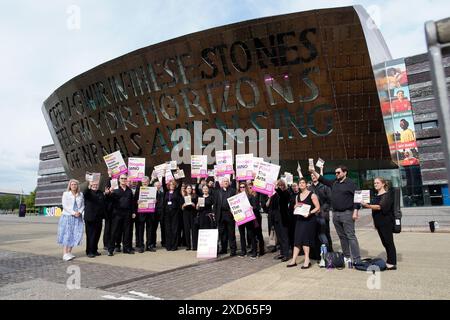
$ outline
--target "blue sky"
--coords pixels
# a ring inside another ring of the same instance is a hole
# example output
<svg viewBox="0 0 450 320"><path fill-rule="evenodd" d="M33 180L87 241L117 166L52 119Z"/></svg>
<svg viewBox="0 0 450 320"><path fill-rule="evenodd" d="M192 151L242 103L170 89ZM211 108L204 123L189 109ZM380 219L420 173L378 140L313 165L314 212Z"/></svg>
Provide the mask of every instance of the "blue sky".
<svg viewBox="0 0 450 320"><path fill-rule="evenodd" d="M129 2L110 0L83 1L47 0L34 1L28 0L2 1L0 13L0 73L0 111L2 116L0 148L0 189L32 191L36 185L40 146L53 143L41 112L42 102L59 86L71 78L99 64L136 49L189 33L227 24L261 17L322 8L362 4L378 25L394 58L415 55L426 51L423 27L425 21L442 19L450 15L450 0L336 1L242 0L196 1L150 0ZM70 29L67 24L71 21L73 5L80 10L80 29Z"/></svg>

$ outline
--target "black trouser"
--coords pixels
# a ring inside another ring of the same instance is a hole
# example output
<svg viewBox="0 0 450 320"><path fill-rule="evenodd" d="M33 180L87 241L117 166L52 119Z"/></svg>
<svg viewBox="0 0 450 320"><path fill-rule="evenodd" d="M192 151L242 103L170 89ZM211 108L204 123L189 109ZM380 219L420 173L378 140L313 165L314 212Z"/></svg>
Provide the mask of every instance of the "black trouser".
<svg viewBox="0 0 450 320"><path fill-rule="evenodd" d="M197 216L193 218L192 232L193 250L197 250L198 242L198 237L200 226L200 219L198 215Z"/></svg>
<svg viewBox="0 0 450 320"><path fill-rule="evenodd" d="M191 249L192 248L193 238L193 229L194 217L192 212L191 211L183 210L183 227L185 240L187 248Z"/></svg>
<svg viewBox="0 0 450 320"><path fill-rule="evenodd" d="M175 250L178 248L179 224L179 218L180 220L179 214L179 210L175 209L173 210L167 210L164 214L166 237L165 242L167 251L168 250Z"/></svg>
<svg viewBox="0 0 450 320"><path fill-rule="evenodd" d="M255 236L258 243L259 251L260 254L264 254L265 250L264 237L263 238L262 225L262 217L260 213L255 215L256 217L257 225L255 228Z"/></svg>
<svg viewBox="0 0 450 320"><path fill-rule="evenodd" d="M156 247L157 239L157 232L158 226L160 223L161 237L161 246L165 246L165 235L164 222L162 218L161 220L161 212L157 211L156 213L152 213L151 215L152 219L152 225L150 239L150 243L146 245L149 246Z"/></svg>
<svg viewBox="0 0 450 320"><path fill-rule="evenodd" d="M254 222L253 220L242 225L238 226L240 236L241 250L241 254L245 254L247 253L246 232L250 240L251 249L250 254L255 254L256 256L256 240Z"/></svg>
<svg viewBox="0 0 450 320"><path fill-rule="evenodd" d="M145 229L146 237L146 247L150 247L151 231L153 226L153 222L154 218L152 216L155 214L151 213L139 213L136 219L137 228L136 235L136 247L143 249L145 248L144 245L144 231ZM141 215L143 216L138 216Z"/></svg>
<svg viewBox="0 0 450 320"><path fill-rule="evenodd" d="M102 220L101 218L93 221L85 221L86 237L86 254L94 254L98 252L98 244L100 237L102 229Z"/></svg>
<svg viewBox="0 0 450 320"><path fill-rule="evenodd" d="M327 251L329 252L333 252L332 241L330 231L330 220L326 218L321 216L317 216L317 221L319 225L319 239L321 244L325 244L327 247Z"/></svg>
<svg viewBox="0 0 450 320"><path fill-rule="evenodd" d="M235 222L232 214L228 211L225 212L222 212L222 220L219 224L219 231L221 242L221 251L226 253L227 249L228 243L229 242L231 253L235 254L237 249L235 229ZM244 240L245 242L245 237Z"/></svg>
<svg viewBox="0 0 450 320"><path fill-rule="evenodd" d="M104 248L109 248L111 244L110 243L113 238L112 229L112 218L105 218L105 222L103 238L103 242Z"/></svg>
<svg viewBox="0 0 450 320"><path fill-rule="evenodd" d="M396 265L397 263L397 259L396 248L394 243L393 232L393 224L391 223L386 223L385 225L379 226L376 227L382 243L385 249L386 249L387 257L387 263L392 265Z"/></svg>
<svg viewBox="0 0 450 320"><path fill-rule="evenodd" d="M178 233L177 231L178 237L177 236L178 241L178 246L186 246L186 237L184 229L183 216L182 212L179 213L181 213L179 218L178 229Z"/></svg>
<svg viewBox="0 0 450 320"><path fill-rule="evenodd" d="M288 227L284 225L283 224L281 220L274 219L274 223L276 235L280 245L280 254L285 257L289 257L289 246L288 231Z"/></svg>
<svg viewBox="0 0 450 320"><path fill-rule="evenodd" d="M132 250L132 236L130 232L132 227L132 221L131 214L115 214L113 218L112 225L113 242L111 242L108 248L109 253L114 251L115 244L120 243L122 236L123 232L123 248L124 252Z"/></svg>

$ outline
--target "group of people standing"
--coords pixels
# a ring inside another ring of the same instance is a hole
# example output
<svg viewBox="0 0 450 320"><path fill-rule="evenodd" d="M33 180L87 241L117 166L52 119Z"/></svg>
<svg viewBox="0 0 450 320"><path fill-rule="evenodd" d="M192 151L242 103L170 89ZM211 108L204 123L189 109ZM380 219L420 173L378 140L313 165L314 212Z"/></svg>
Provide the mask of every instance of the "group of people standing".
<svg viewBox="0 0 450 320"><path fill-rule="evenodd" d="M136 182L129 180L126 174L119 175L119 188L113 190L109 180L104 191L99 191L99 182L91 182L85 191L81 192L78 180L70 180L67 191L63 195L63 211L58 228L58 243L63 245L63 260L68 261L75 257L71 252L73 247L81 244L84 226L86 231L86 254L92 258L99 255L98 247L104 219L105 223L103 242L109 256L119 251L128 254L135 254L132 242L134 233L136 250L141 253L145 251L155 251L158 225L161 230L161 245L169 251L176 251L183 241L187 250L197 250L198 230L218 228L219 234L218 250L220 254L227 254L229 248L231 256L237 256L236 224L227 200L238 193L245 192L256 218L238 227L240 238L240 257L249 256L252 260L265 254L266 250L262 228L262 212L268 213L268 229L276 234L277 243L271 251L280 253L273 258L288 262L287 267L297 266L297 258L301 253L305 256L301 269L311 268L311 260L320 260L320 247L325 245L328 251L333 251L330 229L330 211L346 262L351 259L355 264L361 259L358 240L355 231L355 222L358 218L360 206L372 209L374 222L387 253L387 266L390 271L396 269L396 251L393 239L394 209L394 198L388 188L387 182L381 177L374 180L376 194L370 204L354 204L356 185L347 175L349 170L344 166L340 166L335 169L336 179L330 181L310 167L311 182L307 182L299 169L300 180L288 187L284 180L278 180L275 193L270 197L254 192L252 181L231 181L227 177L215 182L199 178L194 186L175 179L166 183L164 176L161 182L156 178L143 177L141 186L153 186L157 188L155 213L138 213L138 205L140 185ZM293 214L296 208L303 205L311 206L307 216Z"/></svg>

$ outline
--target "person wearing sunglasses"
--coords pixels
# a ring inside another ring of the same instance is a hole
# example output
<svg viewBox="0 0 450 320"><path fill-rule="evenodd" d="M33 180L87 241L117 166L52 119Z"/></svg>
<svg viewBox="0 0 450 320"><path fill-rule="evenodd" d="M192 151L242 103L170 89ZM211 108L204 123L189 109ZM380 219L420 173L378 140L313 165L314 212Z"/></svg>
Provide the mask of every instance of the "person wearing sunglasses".
<svg viewBox="0 0 450 320"><path fill-rule="evenodd" d="M315 171L314 167L310 167L310 173L319 179L317 180L331 188L331 206L333 209L333 223L338 234L345 259L346 265L349 260L353 260L353 263L358 263L360 260L360 249L355 230L355 222L359 217L359 204L354 203L354 194L356 189L356 185L351 179L347 177L348 169L345 165L340 165L335 170L336 180L330 180L324 178L324 177Z"/></svg>
<svg viewBox="0 0 450 320"><path fill-rule="evenodd" d="M249 237L251 245L251 250L249 254L252 259L256 259L257 255L256 250L256 240L254 226L254 222L253 220L239 226L238 227L240 236L241 252L238 257L245 257L247 254L247 236ZM254 198L248 194L247 186L245 182L241 181L239 184L239 193L245 193L249 201L253 208L253 211L255 211L257 206L256 202Z"/></svg>

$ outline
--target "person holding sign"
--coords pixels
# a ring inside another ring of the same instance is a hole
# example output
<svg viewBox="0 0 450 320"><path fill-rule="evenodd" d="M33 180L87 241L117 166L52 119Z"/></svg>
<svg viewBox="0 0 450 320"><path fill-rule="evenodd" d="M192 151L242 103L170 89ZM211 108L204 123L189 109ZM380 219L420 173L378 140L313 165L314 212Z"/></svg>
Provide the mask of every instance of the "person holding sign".
<svg viewBox="0 0 450 320"><path fill-rule="evenodd" d="M351 179L347 177L348 171L347 166L341 165L335 169L336 179L334 181L326 179L317 173L314 168L310 168L310 172L318 178L319 182L323 183L331 188L331 206L333 209L333 221L335 228L340 240L346 263L352 259L354 264L360 261L360 249L355 230L355 222L359 217L358 211L360 207L360 204L354 204L354 196L356 188L356 184Z"/></svg>
<svg viewBox="0 0 450 320"><path fill-rule="evenodd" d="M99 185L99 181L93 181L89 183L89 188L83 192L85 203L85 211L84 218L86 230L86 253L89 258L93 258L101 255L98 251L98 244L100 237L103 223L102 220L105 216L105 212L106 202L104 193L98 190Z"/></svg>
<svg viewBox="0 0 450 320"><path fill-rule="evenodd" d="M240 236L241 250L239 257L245 257L247 254L246 231L250 240L251 246L250 257L255 260L257 256L256 248L256 244L255 229L254 225L256 220L252 220L238 226ZM249 201L252 206L253 210L254 211L259 209L256 202L254 197L250 196L247 192L247 184L242 180L239 184L239 189L238 193L245 193ZM252 199L253 205L250 201Z"/></svg>
<svg viewBox="0 0 450 320"><path fill-rule="evenodd" d="M194 219L197 215L196 205L197 203L197 197L194 195L192 185L187 185L183 193L182 210L183 214L184 234L186 242L186 250L191 250L192 248L197 251L198 232L196 235L193 231Z"/></svg>
<svg viewBox="0 0 450 320"><path fill-rule="evenodd" d="M108 249L108 256L113 256L114 248L114 244L121 241L121 230L123 233L123 253L134 254L132 250L132 215L136 208L135 209L132 190L127 186L128 179L126 174L120 174L120 185L118 189L111 191L111 189L107 189L106 193L111 198L112 202L113 213L112 230L113 238Z"/></svg>
<svg viewBox="0 0 450 320"><path fill-rule="evenodd" d="M214 196L210 194L210 189L206 184L202 188L202 192L203 196L198 198L197 206L196 206L198 214L198 225L199 229L210 229L217 228L214 218L213 208L214 202Z"/></svg>
<svg viewBox="0 0 450 320"><path fill-rule="evenodd" d="M289 261L289 250L288 227L289 223L288 212L289 192L288 194L286 186L283 180L278 180L276 192L269 198L266 204L269 211L269 215L273 222L277 238L280 244L280 254L274 257L274 259L279 259L283 262Z"/></svg>
<svg viewBox="0 0 450 320"><path fill-rule="evenodd" d="M153 206L153 212L152 212L147 208L141 208L137 204L136 222L136 246L139 253L143 253L145 249L150 247L151 237L151 231L153 228L155 210ZM141 199L141 190L149 188L150 180L148 176L144 176L142 179L142 186L138 190L134 198L137 199L138 204ZM156 200L156 193L152 199L149 195L150 199L147 202L154 200L152 205L155 206ZM146 236L146 244L144 248L144 229ZM151 193L152 190L150 189L148 194L150 195Z"/></svg>
<svg viewBox="0 0 450 320"><path fill-rule="evenodd" d="M307 184L306 179L302 178L299 181L300 194L296 197L296 203L294 213L296 216L296 223L293 255L291 263L286 266L289 267L293 267L297 265L296 260L300 252L302 246L305 255L305 259L301 269L307 269L311 267L310 258L310 251L311 247L315 246L316 238L316 214L320 212L320 204L317 196L307 189Z"/></svg>
<svg viewBox="0 0 450 320"><path fill-rule="evenodd" d="M253 182L248 180L247 185L247 192L249 199L250 204L252 205L254 214L257 219L253 221L254 223L254 233L257 241L257 245L259 249L258 255L262 257L265 253L265 244L262 229L261 203L260 194L253 190ZM250 241L246 240L251 243L251 238Z"/></svg>
<svg viewBox="0 0 450 320"><path fill-rule="evenodd" d="M220 254L227 254L228 241L229 243L231 252L229 256L236 256L237 244L236 245L235 222L229 204L227 200L236 194L236 190L230 185L230 180L226 177L222 179L221 187L218 182L216 182L215 199L215 217L218 224L219 230L219 235L221 242L221 249Z"/></svg>
<svg viewBox="0 0 450 320"><path fill-rule="evenodd" d="M165 226L166 236L165 242L167 251L176 251L178 248L178 243L179 239L178 235L178 231L181 218L181 207L183 203L183 198L181 194L181 190L182 182L178 183L174 180L171 180L167 185L165 179L164 175L162 179L162 183L164 190L164 222Z"/></svg>
<svg viewBox="0 0 450 320"><path fill-rule="evenodd" d="M381 177L377 177L374 181L374 187L377 193L377 194L373 199L371 204L362 201L361 204L364 208L372 209L372 215L375 227L380 237L382 243L387 253L387 260L386 262L387 270L396 270L397 258L396 249L393 236L394 222L394 197L391 191L389 192L387 181Z"/></svg>

